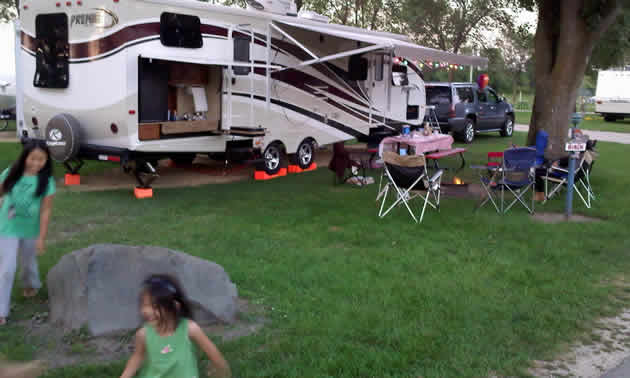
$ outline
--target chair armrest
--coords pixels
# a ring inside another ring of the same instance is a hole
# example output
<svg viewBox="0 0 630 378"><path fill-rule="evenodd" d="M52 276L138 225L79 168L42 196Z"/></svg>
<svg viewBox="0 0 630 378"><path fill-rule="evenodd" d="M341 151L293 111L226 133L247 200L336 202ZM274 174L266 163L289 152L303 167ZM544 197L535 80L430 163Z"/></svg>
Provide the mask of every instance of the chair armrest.
<svg viewBox="0 0 630 378"><path fill-rule="evenodd" d="M566 173L570 172L566 169L561 168L552 166L550 166L548 170L551 171L560 171Z"/></svg>
<svg viewBox="0 0 630 378"><path fill-rule="evenodd" d="M432 183L440 179L444 172L444 170L442 169L439 170L428 180Z"/></svg>

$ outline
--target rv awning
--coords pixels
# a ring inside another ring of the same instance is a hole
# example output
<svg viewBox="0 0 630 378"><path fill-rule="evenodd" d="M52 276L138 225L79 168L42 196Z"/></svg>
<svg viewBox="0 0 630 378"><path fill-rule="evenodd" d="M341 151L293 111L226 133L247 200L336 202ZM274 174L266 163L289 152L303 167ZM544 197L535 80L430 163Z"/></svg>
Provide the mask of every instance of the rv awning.
<svg viewBox="0 0 630 378"><path fill-rule="evenodd" d="M326 24L318 25L314 25L310 23L274 20L273 22L279 27L288 26L345 39L358 41L393 50L394 54L408 59L417 60L445 62L452 64L487 67L488 59L482 57L461 55L422 46L396 39L387 37L330 28Z"/></svg>

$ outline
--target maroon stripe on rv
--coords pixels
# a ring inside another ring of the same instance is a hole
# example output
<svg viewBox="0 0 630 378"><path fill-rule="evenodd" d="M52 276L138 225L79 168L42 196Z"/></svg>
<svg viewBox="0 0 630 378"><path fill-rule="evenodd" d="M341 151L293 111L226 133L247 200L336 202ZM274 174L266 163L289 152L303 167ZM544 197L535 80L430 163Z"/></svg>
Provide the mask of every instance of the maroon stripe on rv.
<svg viewBox="0 0 630 378"><path fill-rule="evenodd" d="M159 34L160 30L160 23L147 23L136 25L128 26L106 37L96 40L80 43L70 44L70 59L81 59L101 55L117 48L130 41Z"/></svg>
<svg viewBox="0 0 630 378"><path fill-rule="evenodd" d="M202 34L207 34L219 36L227 37L228 33L228 31L226 28L208 24L202 24L200 28Z"/></svg>
<svg viewBox="0 0 630 378"><path fill-rule="evenodd" d="M339 85L346 85L354 91L358 96L368 100L358 89L355 82L342 79L337 71L344 71L331 65L324 63L313 64L311 67L333 80ZM300 60L305 61L313 58L296 45L282 40L272 39L272 43ZM353 98L341 96L346 99L360 105L364 105ZM331 70L335 75L331 76Z"/></svg>
<svg viewBox="0 0 630 378"><path fill-rule="evenodd" d="M306 85L307 84L314 86L326 86L327 88L324 92L337 95L339 97L345 97L341 91L334 87L328 85L322 81L301 71L294 70L290 71L284 71L277 73L273 73L274 79L281 81L298 88L312 95L316 95L315 91ZM358 111L358 109L347 107L334 100L327 98L325 101L340 110L363 121L367 122L369 119L364 115L368 113ZM266 75L266 68L258 67L253 69L255 73L262 76ZM291 73L280 76L279 74L286 73L290 73Z"/></svg>
<svg viewBox="0 0 630 378"><path fill-rule="evenodd" d="M156 36L160 34L160 23L146 23L126 27L106 37L100 39L79 43L70 43L70 59L80 59L89 58L107 53L118 48L128 42L147 37ZM227 29L222 27L207 24L201 25L201 33L206 34L227 37ZM36 51L36 39L23 32L22 31L21 38L22 46L29 50Z"/></svg>

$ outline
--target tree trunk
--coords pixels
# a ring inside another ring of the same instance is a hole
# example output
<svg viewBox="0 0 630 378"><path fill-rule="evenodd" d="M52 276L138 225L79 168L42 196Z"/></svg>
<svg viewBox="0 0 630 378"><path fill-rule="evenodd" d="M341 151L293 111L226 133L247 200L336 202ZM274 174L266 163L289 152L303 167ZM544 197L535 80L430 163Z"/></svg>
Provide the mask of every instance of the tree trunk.
<svg viewBox="0 0 630 378"><path fill-rule="evenodd" d="M596 26L589 26L582 14L585 0L549 0L539 2L538 24L535 39L536 64L535 69L536 77L534 103L528 137L528 145L535 145L535 137L538 130L546 130L550 136L547 153L548 158L553 159L566 155L564 147L567 137L571 114L574 110L578 91L594 46L602 34L615 19L621 9L620 2L610 1L606 2L607 8L603 9L600 23Z"/></svg>

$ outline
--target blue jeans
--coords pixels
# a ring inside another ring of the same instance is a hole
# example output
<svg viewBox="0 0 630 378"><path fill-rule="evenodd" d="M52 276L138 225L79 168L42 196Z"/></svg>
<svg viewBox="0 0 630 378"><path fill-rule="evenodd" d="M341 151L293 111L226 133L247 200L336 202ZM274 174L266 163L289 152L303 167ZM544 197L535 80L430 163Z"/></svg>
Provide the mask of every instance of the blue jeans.
<svg viewBox="0 0 630 378"><path fill-rule="evenodd" d="M0 317L5 318L8 316L10 308L10 300L15 274L17 270L18 256L19 251L19 262L21 269L21 277L24 288L31 288L38 289L42 286L39 275L36 252L35 248L36 244L36 239L23 239L0 236Z"/></svg>

